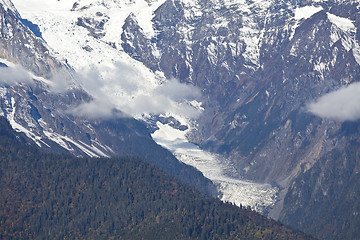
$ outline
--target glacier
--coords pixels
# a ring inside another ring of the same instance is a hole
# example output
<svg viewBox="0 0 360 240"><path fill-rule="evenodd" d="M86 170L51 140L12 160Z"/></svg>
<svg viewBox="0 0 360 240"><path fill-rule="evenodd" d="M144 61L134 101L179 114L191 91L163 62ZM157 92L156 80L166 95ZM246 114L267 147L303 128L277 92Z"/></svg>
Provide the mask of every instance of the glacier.
<svg viewBox="0 0 360 240"><path fill-rule="evenodd" d="M269 184L264 184L252 182L244 179L239 176L231 162L217 154L211 153L201 149L197 146L189 142L186 136L190 129L183 131L174 128L168 125L157 122L158 130L153 133L152 136L157 143L173 152L174 155L181 161L198 169L199 170L216 185L221 194L219 197L222 201L231 202L239 206L251 206L253 210L263 213L269 208L275 205L278 199L278 188Z"/></svg>
<svg viewBox="0 0 360 240"><path fill-rule="evenodd" d="M123 110L138 119L149 113L145 109L141 111L132 111L132 107L136 106L140 100L144 102L150 102L154 100L159 88L170 80L165 78L162 72L153 72L142 63L133 59L123 51L121 44L122 26L127 16L134 14L144 34L150 38L156 34L150 21L154 12L164 1L153 1L149 4L142 0L136 1L101 1L79 1L74 5L75 1L67 0L58 1L54 0L13 0L14 4L20 13L22 17L38 25L44 39L56 58L68 65L81 75L78 76L80 86L97 99L105 99L118 109ZM189 127L187 131L181 131L157 122L158 130L152 134L153 139L159 144L170 150L179 160L200 170L208 178L214 182L221 194L219 198L224 201L232 202L238 205L250 206L257 211L264 212L276 203L278 191L277 187L266 184L255 183L241 178L236 172L230 161L218 155L202 150L187 140L186 133L192 130L191 123L192 115L188 116L189 108L193 107L195 112L201 112L201 104L194 99L174 101L170 98L163 98L162 103L170 101L170 107L163 109L158 109L156 113L163 112L176 118ZM253 66L259 66L259 45L261 38L261 32L255 20L249 16L244 15L244 20L248 25L239 30L247 46L243 55ZM100 148L106 148L106 146L90 146L59 135L50 131L45 131L46 136L65 148L71 151L72 147L69 143L76 146L90 156L107 156ZM95 17L106 16L106 22L104 26L104 37L98 38L91 36L86 28L77 25L78 19L82 17ZM248 7L244 1L226 1L226 5L237 5L239 10L246 6L245 12L250 12L250 8L256 7L264 16L270 3L266 1L257 1L252 5ZM218 23L217 27L226 26L228 20L224 19ZM198 11L186 13L196 18L201 15ZM193 5L188 1L183 1L189 9ZM184 28L184 32L191 32L191 25L189 30ZM214 2L220 7L220 2Z"/></svg>

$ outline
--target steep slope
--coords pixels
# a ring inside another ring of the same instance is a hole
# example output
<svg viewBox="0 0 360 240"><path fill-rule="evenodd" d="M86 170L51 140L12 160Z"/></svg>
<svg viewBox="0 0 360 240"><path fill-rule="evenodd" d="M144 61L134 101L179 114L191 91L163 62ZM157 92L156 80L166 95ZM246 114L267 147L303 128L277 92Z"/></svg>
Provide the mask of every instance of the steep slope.
<svg viewBox="0 0 360 240"><path fill-rule="evenodd" d="M191 135L191 140L198 143L201 147L220 154L231 160L235 165L237 174L258 181L278 184L281 190L280 199L285 197L288 187L295 183L294 179L308 170L325 155L332 151L340 151L349 141L330 134L340 130L342 122L316 118L306 111L309 102L328 92L350 84L359 78L358 9L358 1L317 1L304 3L295 1L288 2L280 1L254 1L250 3L243 1L167 1L155 11L153 21L158 34L152 41L161 51L159 66L166 76L173 76L200 87L202 91L204 112L197 121L198 125L197 131ZM132 56L137 49L145 49L146 41L139 41L139 35L133 23L124 26L126 32L132 32L135 36L123 38L132 48L123 48ZM271 213L272 217L278 218L283 205L281 200ZM150 67L153 63L148 62L148 51L143 58L139 52L135 56ZM285 208L292 208L291 203L285 201ZM311 192L312 186L307 184L307 190Z"/></svg>
<svg viewBox="0 0 360 240"><path fill-rule="evenodd" d="M165 171L209 194L217 194L211 182L203 177L201 173L193 168L181 163L169 152L156 144L152 139L149 132L144 124L119 111L111 104L95 102L94 97L84 90L80 83L81 77L73 72L66 63L61 62L52 56L52 52L44 41L23 24L24 20L20 16L11 6L9 2L0 3L3 22L2 29L3 36L1 40L3 47L0 61L2 66L0 70L0 114L8 119L15 130L23 133L45 151L60 152L70 152L76 156L107 157L118 155L134 155L142 157L157 165ZM89 75L83 77L89 79Z"/></svg>
<svg viewBox="0 0 360 240"><path fill-rule="evenodd" d="M282 221L316 236L320 239L358 239L360 234L358 228L360 221L358 216L360 211L359 194L360 194L358 185L360 176L359 167L359 123L344 122L339 131L333 134L338 138L344 138L349 139L342 148L333 150L321 157L319 161L315 163L313 167L298 177L292 182L287 195L284 201L284 208L280 217Z"/></svg>
<svg viewBox="0 0 360 240"><path fill-rule="evenodd" d="M0 11L1 23L0 58L5 59L11 62L19 64L28 69L32 69L33 73L39 76L45 76L49 77L48 73L61 70L61 65L49 52L48 48L42 39L35 36L23 23L24 23L14 6L10 1L1 1ZM42 54L37 54L40 50ZM22 48L22 52L18 50ZM34 48L35 45L37 49Z"/></svg>
<svg viewBox="0 0 360 240"><path fill-rule="evenodd" d="M0 147L2 154L0 158L0 223L0 236L4 239L42 238L51 239L56 238L107 239L111 238L124 239L249 239L312 239L303 234L289 229L248 209L242 209L230 204L226 204L201 194L181 184L158 169L143 161L127 157L111 159L91 159L40 153L34 148L21 144L21 137L17 136L5 119L0 116Z"/></svg>
<svg viewBox="0 0 360 240"><path fill-rule="evenodd" d="M306 6L278 1L269 2L255 1L253 5L240 1L231 2L224 1L224 6L216 1L207 1L191 5L184 1L168 1L155 12L154 22L159 34L157 44L162 51L162 70L169 76L174 76L201 87L208 98L204 103L205 110L199 121L199 134L195 135L193 140L212 150L234 159L239 165L239 169L251 178L269 181L275 180L270 170L261 163L268 161L271 169L278 169L284 163L274 164L273 156L283 156L283 148L262 161L260 155L265 155L261 151L265 146L261 143L268 142L272 135L281 135L279 127L283 129L290 115L300 111L308 101L342 85L351 83L359 75L359 66L356 60L358 48L356 37L356 26L349 18L355 19L355 15L334 14L326 11L331 4L355 9L357 7L348 3L338 4L328 2L322 7L318 4ZM237 46L241 51L231 51L231 46ZM241 40L242 44L232 42L233 38ZM283 171L292 171L294 166L291 166ZM249 44L256 42L256 48ZM260 168L269 173L259 172ZM176 21L169 21L165 19L176 19ZM245 54L250 50L254 54ZM192 11L193 15L186 15ZM240 21L236 16L241 16ZM246 35L241 34L246 30ZM236 18L239 22L231 19Z"/></svg>
<svg viewBox="0 0 360 240"><path fill-rule="evenodd" d="M292 180L310 168L323 156L334 149L343 149L343 139L328 134L340 130L341 122L320 119L307 112L307 103L328 92L357 81L359 75L357 27L358 23L358 2L336 1L318 1L304 4L295 2L274 1L269 5L256 0L253 5L238 1L219 7L214 0L191 5L184 1L168 1L157 10L154 20L159 34L157 45L164 51L162 69L166 75L172 75L201 87L208 97L204 104L205 111L198 121L199 127L192 139L203 147L228 157L236 164L238 174L254 180L266 182L276 182L282 190L279 198L283 199ZM277 217L283 204L281 200L270 216ZM243 44L230 44L234 33ZM232 46L242 46L242 52L230 51ZM230 19L236 16L242 16L238 23ZM246 30L247 34L242 36L240 30ZM187 18L186 11L194 14ZM245 52L252 51L251 58ZM240 13L246 8L249 13ZM258 44L254 48L249 42ZM177 19L172 22L165 19Z"/></svg>

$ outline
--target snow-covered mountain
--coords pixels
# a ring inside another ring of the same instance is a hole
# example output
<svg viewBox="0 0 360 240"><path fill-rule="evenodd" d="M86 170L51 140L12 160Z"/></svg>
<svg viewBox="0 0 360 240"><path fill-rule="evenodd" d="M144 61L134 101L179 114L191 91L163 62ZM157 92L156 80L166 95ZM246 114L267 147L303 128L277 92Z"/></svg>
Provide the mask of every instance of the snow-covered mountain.
<svg viewBox="0 0 360 240"><path fill-rule="evenodd" d="M2 2L1 6L2 30L0 64L1 65L0 74L1 79L0 86L0 115L5 116L16 131L24 133L30 140L44 150L54 152L69 152L77 156L104 157L123 155L133 155L145 158L177 178L209 194L215 194L216 190L208 179L204 178L200 172L180 162L169 152L157 145L152 139L150 133L144 124L117 109L115 103L109 101L103 93L94 94L102 84L95 81L99 78L97 69L81 73L76 72L64 59L59 59L54 50L39 36L34 35L38 26L23 18L19 14L9 2ZM85 88L83 84L84 80L96 82L91 88Z"/></svg>
<svg viewBox="0 0 360 240"><path fill-rule="evenodd" d="M287 223L322 238L320 232L327 228L326 220L315 229L305 222L318 222L322 215L315 211L318 202L335 211L340 203L330 200L348 196L345 202L358 196L331 190L335 178L347 186L357 173L358 159L348 164L333 155L351 147L357 135L356 126L349 132L348 121L356 122L360 117L357 101L360 56L359 37L359 1L323 0L302 1L258 0L164 0L154 1L136 0L132 1L108 0L13 0L14 6L6 0L2 4L37 34L36 41L44 40L48 58L42 62L55 61L48 66L58 66L55 74L48 76L48 70L36 71L35 66L40 66L24 51L17 61L10 58L16 51L10 49L0 57L10 62L19 63L38 77L38 83L57 92L49 91L52 95L44 97L44 107L55 96L67 93L69 98L58 97L68 105L53 100L52 112L62 109L62 113L70 114L69 129L76 129L83 124L81 130L71 130L67 135L71 140L99 156L98 150L107 155L117 151L111 141L98 137L98 131L107 131L99 126L90 137L90 142L78 137L78 132L89 133L86 122L73 121L73 118L91 119L96 122L100 115L109 118L121 113L146 121L154 139L161 145L171 150L178 159L199 169L217 185L223 199L253 207ZM44 134L30 127L29 121L21 122L20 113L10 114L16 105L12 105L11 95L5 93L15 85L2 91L7 98L7 118L21 125L17 130L25 132L36 141L45 139ZM345 216L354 214L355 223L360 210L355 200L330 227L335 229ZM55 142L68 144L68 140L57 130L47 136ZM331 237L342 236L350 227L344 227ZM330 173L328 169L341 169L337 172ZM39 100L38 92L30 91Z"/></svg>
<svg viewBox="0 0 360 240"><path fill-rule="evenodd" d="M151 22L156 10L163 2L150 2L84 1L73 2L69 1L58 1L43 3L43 1L14 1L17 8L21 13L21 17L38 27L42 37L50 47L52 54L61 62L75 70L80 75L75 77L80 88L91 94L92 99L86 103L67 111L81 117L95 117L112 115L114 109L120 110L138 118L145 118L148 122L154 120L155 131L161 122L155 123L160 119L168 119L162 122L167 123L173 116L183 129L182 134L190 133L194 127L193 121L203 110L201 102L197 101L201 96L199 89L180 83L176 79L166 78L158 66L158 62L161 55L157 46L150 40L156 36L155 26ZM277 189L267 184L258 184L243 180L241 176L235 176L229 177L230 172L220 170L224 164L220 161L221 157L203 152L200 157L205 163L202 168L197 162L189 163L205 173L211 164L220 169L216 174L208 175L220 190L222 199L245 205L250 205L259 211L263 211L277 201ZM138 41L146 44L146 49L149 53L148 58L155 64L149 67L146 62L142 62L129 52L134 45L129 41L134 35ZM114 150L108 146L92 146L82 140L78 145L86 155L95 156L112 156L103 148ZM46 135L63 147L70 141L74 141L74 137L65 139L61 134L51 132ZM138 32L133 33L131 27L137 28ZM166 117L158 118L156 114L161 114ZM165 135L155 139L166 139ZM158 136L162 131L153 133ZM99 113L98 105L102 108ZM104 142L99 140L98 144Z"/></svg>

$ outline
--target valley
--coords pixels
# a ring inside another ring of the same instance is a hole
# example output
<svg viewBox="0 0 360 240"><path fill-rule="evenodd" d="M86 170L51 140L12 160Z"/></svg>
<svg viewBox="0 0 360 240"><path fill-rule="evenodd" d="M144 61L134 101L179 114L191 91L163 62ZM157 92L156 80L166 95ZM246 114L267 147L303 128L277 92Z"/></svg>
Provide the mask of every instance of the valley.
<svg viewBox="0 0 360 240"><path fill-rule="evenodd" d="M112 157L134 155L147 160L169 174L204 193L239 206L248 206L259 212L321 239L356 239L358 235L355 225L359 220L359 189L357 185L359 160L357 156L360 113L358 105L360 70L360 2L356 0L267 1L261 0L142 0L130 1L108 0L1 0L0 85L0 116L5 116L15 130L23 133L43 151L55 153L68 153L80 157ZM345 208L341 202L349 203Z"/></svg>

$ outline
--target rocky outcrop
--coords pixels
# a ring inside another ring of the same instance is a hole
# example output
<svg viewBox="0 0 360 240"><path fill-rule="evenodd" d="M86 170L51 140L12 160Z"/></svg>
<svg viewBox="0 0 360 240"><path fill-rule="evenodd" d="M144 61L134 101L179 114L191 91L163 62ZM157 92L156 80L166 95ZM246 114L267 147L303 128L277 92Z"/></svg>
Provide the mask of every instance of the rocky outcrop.
<svg viewBox="0 0 360 240"><path fill-rule="evenodd" d="M14 12L9 8L4 5L0 4L1 37L0 42L0 58L6 59L12 62L17 63L30 70L39 76L51 77L51 72L59 71L63 66L56 60L51 55L48 48L42 39L38 37L32 32L22 23L18 13ZM37 51L44 53L38 56Z"/></svg>
<svg viewBox="0 0 360 240"><path fill-rule="evenodd" d="M146 37L142 30L139 26L135 17L134 14L130 14L126 19L124 24L122 27L123 31L121 35L122 44L121 45L124 51L130 55L133 58L144 63L147 67L154 71L159 71L159 61L154 54L155 50L151 43L151 40Z"/></svg>

